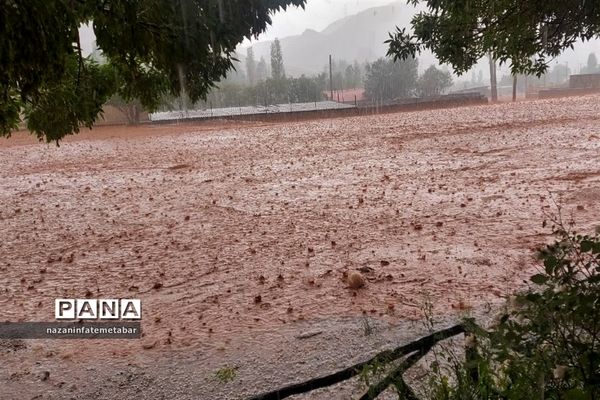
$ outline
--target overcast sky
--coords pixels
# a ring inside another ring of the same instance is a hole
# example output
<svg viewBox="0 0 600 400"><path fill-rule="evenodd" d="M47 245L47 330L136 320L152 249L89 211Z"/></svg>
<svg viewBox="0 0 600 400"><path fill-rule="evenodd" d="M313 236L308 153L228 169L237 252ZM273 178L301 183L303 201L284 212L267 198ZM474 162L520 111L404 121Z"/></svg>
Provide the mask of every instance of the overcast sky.
<svg viewBox="0 0 600 400"><path fill-rule="evenodd" d="M284 12L278 12L273 17L273 25L264 33L260 36L259 40L272 40L277 37L282 38L288 36L300 34L307 29L312 29L318 31L325 29L328 25L341 18L355 14L368 8L390 4L394 2L393 0L307 0L305 9L293 7Z"/></svg>

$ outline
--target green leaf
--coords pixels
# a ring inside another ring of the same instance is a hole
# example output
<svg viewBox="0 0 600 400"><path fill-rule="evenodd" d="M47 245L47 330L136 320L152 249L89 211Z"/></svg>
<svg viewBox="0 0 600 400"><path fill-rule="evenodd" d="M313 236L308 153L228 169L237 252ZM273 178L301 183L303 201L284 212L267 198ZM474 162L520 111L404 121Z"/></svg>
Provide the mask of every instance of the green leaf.
<svg viewBox="0 0 600 400"><path fill-rule="evenodd" d="M558 264L558 261L555 256L549 255L545 258L544 262L545 270L548 275L552 274Z"/></svg>
<svg viewBox="0 0 600 400"><path fill-rule="evenodd" d="M564 398L568 400L588 400L592 398L590 394L585 392L583 389L578 388L574 388L565 393L565 397Z"/></svg>
<svg viewBox="0 0 600 400"><path fill-rule="evenodd" d="M549 279L550 278L546 275L541 274L537 274L533 276L530 279L532 282L538 285L543 285L547 283Z"/></svg>
<svg viewBox="0 0 600 400"><path fill-rule="evenodd" d="M528 301L532 303L536 303L537 302L542 298L540 294L536 293L527 293L524 298Z"/></svg>
<svg viewBox="0 0 600 400"><path fill-rule="evenodd" d="M580 246L580 250L583 252L589 252L593 250L594 244L593 242L588 240L585 240L581 242Z"/></svg>

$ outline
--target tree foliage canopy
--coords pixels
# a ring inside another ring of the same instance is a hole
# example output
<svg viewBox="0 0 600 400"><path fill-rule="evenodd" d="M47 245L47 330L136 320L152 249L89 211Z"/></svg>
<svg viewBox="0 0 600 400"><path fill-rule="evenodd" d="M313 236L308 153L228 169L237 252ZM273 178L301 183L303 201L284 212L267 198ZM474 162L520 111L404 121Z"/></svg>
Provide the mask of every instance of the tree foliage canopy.
<svg viewBox="0 0 600 400"><path fill-rule="evenodd" d="M502 63L510 63L513 74L524 73L541 75L547 70L549 62L567 48L572 48L577 40L590 40L600 36L600 2L586 0L553 0L547 1L525 0L426 0L427 11L417 14L412 21L412 32L398 28L395 33L390 34L388 55L403 59L414 56L423 50L431 50L441 63L451 64L457 74L466 72L485 55L490 53ZM415 6L420 0L408 0Z"/></svg>
<svg viewBox="0 0 600 400"><path fill-rule="evenodd" d="M126 100L137 99L148 109L156 109L163 94L179 94L182 90L193 101L200 100L231 67L236 46L245 38L255 37L266 29L271 20L271 12L293 5L304 7L305 0L139 0L124 1L104 0L4 0L0 13L0 135L8 137L24 117L30 130L42 140L57 141L68 134L78 132L80 125L92 126L107 99L116 93ZM108 63L101 66L82 56L78 29L87 22L92 24L99 47Z"/></svg>
<svg viewBox="0 0 600 400"><path fill-rule="evenodd" d="M585 68L584 72L589 74L594 73L596 73L600 72L600 70L598 67L598 62L595 53L590 53L588 57L587 64Z"/></svg>
<svg viewBox="0 0 600 400"><path fill-rule="evenodd" d="M268 67L264 57L261 56L260 60L257 64L256 73L257 82L263 81L267 79L269 74L268 71Z"/></svg>
<svg viewBox="0 0 600 400"><path fill-rule="evenodd" d="M271 70L272 78L278 80L285 78L285 71L283 57L283 53L281 47L280 41L276 38L274 42L271 45Z"/></svg>
<svg viewBox="0 0 600 400"><path fill-rule="evenodd" d="M379 60L367 65L365 76L365 96L372 100L381 102L401 98L408 97L414 94L416 87L418 76L418 60L413 58L409 58L403 61L396 61L389 59L380 58Z"/></svg>
<svg viewBox="0 0 600 400"><path fill-rule="evenodd" d="M256 62L254 56L254 52L252 47L249 47L247 50L246 62L245 63L248 82L250 86L254 86L256 83Z"/></svg>
<svg viewBox="0 0 600 400"><path fill-rule="evenodd" d="M420 96L427 97L437 96L443 93L447 89L452 86L453 81L450 73L439 69L432 65L420 76L417 85L417 90Z"/></svg>

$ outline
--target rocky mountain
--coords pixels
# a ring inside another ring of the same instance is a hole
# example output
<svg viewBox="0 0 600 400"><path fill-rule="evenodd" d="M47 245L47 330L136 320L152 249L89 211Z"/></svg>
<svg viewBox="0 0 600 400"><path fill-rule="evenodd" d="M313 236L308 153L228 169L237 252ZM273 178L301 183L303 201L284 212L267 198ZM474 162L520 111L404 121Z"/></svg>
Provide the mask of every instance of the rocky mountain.
<svg viewBox="0 0 600 400"><path fill-rule="evenodd" d="M333 23L321 32L307 30L300 35L280 38L286 70L289 75L310 74L323 71L328 62L329 53L335 59L364 62L374 60L386 54L387 47L383 42L388 39L389 32L394 31L396 26L408 26L415 12L414 7L407 5L405 0L400 0L386 6L371 8L357 14L343 18ZM259 42L253 45L255 56L258 60L262 56L269 62L271 41L267 42ZM421 57L422 61L430 64L434 62L432 55L425 55ZM239 52L245 55L245 49Z"/></svg>

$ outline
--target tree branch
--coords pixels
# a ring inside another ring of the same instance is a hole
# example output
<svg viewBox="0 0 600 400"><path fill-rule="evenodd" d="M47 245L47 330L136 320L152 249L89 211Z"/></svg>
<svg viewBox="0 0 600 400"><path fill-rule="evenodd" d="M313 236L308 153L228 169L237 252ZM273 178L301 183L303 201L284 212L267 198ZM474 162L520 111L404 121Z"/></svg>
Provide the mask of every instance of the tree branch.
<svg viewBox="0 0 600 400"><path fill-rule="evenodd" d="M360 397L360 400L371 400L375 399L392 384L395 384L405 400L418 400L418 398L412 390L406 383L403 378L403 373L411 367L430 351L434 344L431 345L427 345L408 357L389 373L386 377L376 384L371 386L364 395Z"/></svg>
<svg viewBox="0 0 600 400"><path fill-rule="evenodd" d="M366 366L373 363L388 363L411 353L432 347L440 341L453 337L465 332L465 328L462 324L458 324L446 329L439 331L407 344L399 347L393 350L387 350L380 353L368 360L354 365L334 373L300 383L293 384L276 390L251 397L247 400L278 400L286 398L293 395L305 393L321 388L328 387L347 380L359 374L362 369Z"/></svg>

